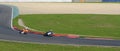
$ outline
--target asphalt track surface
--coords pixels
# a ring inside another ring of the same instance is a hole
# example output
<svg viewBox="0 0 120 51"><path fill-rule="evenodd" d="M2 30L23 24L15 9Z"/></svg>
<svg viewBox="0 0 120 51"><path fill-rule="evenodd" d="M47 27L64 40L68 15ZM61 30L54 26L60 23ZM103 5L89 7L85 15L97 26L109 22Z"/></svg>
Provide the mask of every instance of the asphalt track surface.
<svg viewBox="0 0 120 51"><path fill-rule="evenodd" d="M10 10L12 10L11 7L3 6L5 5L0 5L0 21L3 21L1 22L0 23L0 39L4 40L15 41L28 42L39 43L54 44L62 44L77 45L91 45L106 46L120 46L120 40L102 40L90 39L78 38L74 38L60 37L45 37L41 35L31 34L30 33L26 35L19 34L18 31L14 30L13 30L9 27L11 26L10 22L11 18L10 19L12 11ZM5 17L6 20L5 21L3 17Z"/></svg>

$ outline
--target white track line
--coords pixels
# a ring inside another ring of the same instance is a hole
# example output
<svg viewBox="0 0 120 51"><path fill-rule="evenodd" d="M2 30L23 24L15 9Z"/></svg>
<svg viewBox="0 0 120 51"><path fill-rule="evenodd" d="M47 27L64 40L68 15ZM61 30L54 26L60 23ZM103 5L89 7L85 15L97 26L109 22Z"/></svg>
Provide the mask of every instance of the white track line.
<svg viewBox="0 0 120 51"><path fill-rule="evenodd" d="M37 31L39 31L28 27L24 24L23 20L19 18L18 21L18 25L22 27L27 28L31 30Z"/></svg>

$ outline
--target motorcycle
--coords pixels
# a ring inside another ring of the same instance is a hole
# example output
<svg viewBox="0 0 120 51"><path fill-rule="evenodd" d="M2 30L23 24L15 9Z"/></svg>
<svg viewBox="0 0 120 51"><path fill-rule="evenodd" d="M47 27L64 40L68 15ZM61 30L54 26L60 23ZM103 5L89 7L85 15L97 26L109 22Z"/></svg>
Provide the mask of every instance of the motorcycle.
<svg viewBox="0 0 120 51"><path fill-rule="evenodd" d="M47 32L42 36L51 37L53 36L53 32L49 31L50 32Z"/></svg>
<svg viewBox="0 0 120 51"><path fill-rule="evenodd" d="M21 30L23 31L19 31L20 34L22 34L26 35L28 32Z"/></svg>

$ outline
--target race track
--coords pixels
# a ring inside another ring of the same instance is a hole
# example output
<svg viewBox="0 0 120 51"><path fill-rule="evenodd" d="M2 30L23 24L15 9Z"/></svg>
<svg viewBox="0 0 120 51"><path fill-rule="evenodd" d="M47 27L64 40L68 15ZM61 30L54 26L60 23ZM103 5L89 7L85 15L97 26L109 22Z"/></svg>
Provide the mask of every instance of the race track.
<svg viewBox="0 0 120 51"><path fill-rule="evenodd" d="M19 31L13 30L9 27L11 27L11 20L10 22L11 18L11 15L12 11L11 7L6 6L2 5L0 5L0 21L3 21L1 22L0 23L0 39L5 40L15 41L28 42L39 43L54 44L63 44L78 45L92 45L107 46L120 46L120 40L99 40L91 39L77 38L73 39L75 38L71 39L73 38L61 37L44 37L41 35L32 34L22 35L17 32ZM6 20L4 20L5 17Z"/></svg>

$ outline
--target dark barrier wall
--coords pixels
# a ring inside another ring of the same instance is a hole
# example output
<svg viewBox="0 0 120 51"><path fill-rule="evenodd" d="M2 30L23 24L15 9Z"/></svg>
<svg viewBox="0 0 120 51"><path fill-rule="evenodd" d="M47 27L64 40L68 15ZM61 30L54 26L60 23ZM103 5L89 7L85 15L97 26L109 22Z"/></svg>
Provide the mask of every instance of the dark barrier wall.
<svg viewBox="0 0 120 51"><path fill-rule="evenodd" d="M81 1L79 0L72 0L72 2L79 3Z"/></svg>
<svg viewBox="0 0 120 51"><path fill-rule="evenodd" d="M72 2L120 2L120 0L72 0Z"/></svg>
<svg viewBox="0 0 120 51"><path fill-rule="evenodd" d="M120 0L104 0L101 2L120 2Z"/></svg>

